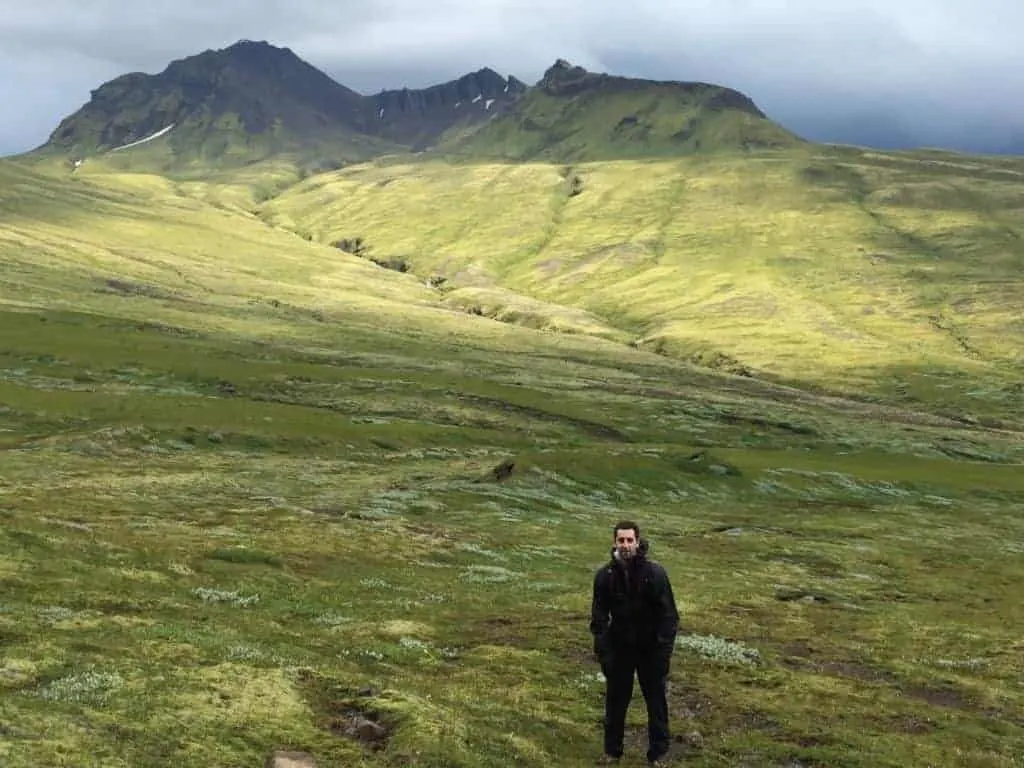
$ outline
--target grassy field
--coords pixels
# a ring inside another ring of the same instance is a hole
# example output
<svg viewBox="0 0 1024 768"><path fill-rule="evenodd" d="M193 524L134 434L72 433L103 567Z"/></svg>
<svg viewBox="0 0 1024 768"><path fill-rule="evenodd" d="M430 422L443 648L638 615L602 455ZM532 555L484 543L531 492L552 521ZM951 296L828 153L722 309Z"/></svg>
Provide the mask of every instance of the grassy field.
<svg viewBox="0 0 1024 768"><path fill-rule="evenodd" d="M6 766L258 766L273 749L307 750L321 766L584 766L599 753L602 685L586 629L592 571L606 559L615 520L636 517L672 579L683 620L669 693L676 754L692 766L1019 766L1024 747L1019 581L1024 542L1024 442L1010 376L1016 363L1009 288L999 283L1021 251L992 245L971 254L950 222L982 214L888 205L885 221L958 257L930 259L935 283L914 284L912 248L892 243L870 295L876 315L861 312L867 290L825 246L857 229L856 207L828 185L849 184L839 172L787 201L771 186L797 166L777 158L752 164L747 188L724 159L693 164L680 184L679 163L585 167L583 194L568 199L558 167L377 165L309 179L277 196L261 193L259 176L193 181L83 167L75 174L0 162L0 516L0 761ZM712 346L781 380L726 375L622 342L643 336ZM830 396L844 377L875 376L879 365L902 369L912 389L856 398ZM975 298L969 322L954 326L979 353L970 358L925 319L966 292ZM1007 170L986 168L991 217L1016 232ZM365 235L380 258L409 257L414 273L384 269L325 243ZM759 326L741 303L711 312L717 301L774 296L779 312ZM628 729L630 764L642 765L643 707L637 691ZM789 223L803 261L789 266L772 244ZM838 344L812 330L827 319L866 338ZM491 301L516 312L502 322L465 311ZM859 156L882 177L911 161ZM691 206L678 218L659 200L670 191ZM441 291L422 279L436 272L464 285ZM490 470L509 459L515 469L500 483ZM581 265L579 255L607 245L606 256ZM754 232L755 209L776 226ZM787 386L799 374L819 389ZM568 333L543 330L555 318Z"/></svg>

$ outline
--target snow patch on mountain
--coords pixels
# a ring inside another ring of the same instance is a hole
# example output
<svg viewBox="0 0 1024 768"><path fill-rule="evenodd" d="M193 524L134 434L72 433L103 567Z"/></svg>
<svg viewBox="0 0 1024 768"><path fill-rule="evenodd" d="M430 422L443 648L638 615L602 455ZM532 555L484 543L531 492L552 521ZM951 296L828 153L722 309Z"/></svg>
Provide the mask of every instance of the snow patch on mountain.
<svg viewBox="0 0 1024 768"><path fill-rule="evenodd" d="M174 127L174 123L173 123L142 139L113 148L111 151L119 151L143 144L158 138L166 134Z"/></svg>

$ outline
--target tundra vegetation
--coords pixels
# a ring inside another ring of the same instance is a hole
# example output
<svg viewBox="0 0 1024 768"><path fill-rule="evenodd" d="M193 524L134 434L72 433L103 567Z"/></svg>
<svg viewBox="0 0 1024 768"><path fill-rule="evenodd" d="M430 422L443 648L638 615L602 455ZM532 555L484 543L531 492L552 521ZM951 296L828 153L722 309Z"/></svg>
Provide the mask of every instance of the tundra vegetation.
<svg viewBox="0 0 1024 768"><path fill-rule="evenodd" d="M9 768L258 765L275 749L306 751L322 766L587 766L599 751L603 686L587 632L592 571L606 559L615 519L636 518L671 576L683 621L669 691L677 753L693 766L1018 766L1024 745L1021 657L1024 472L1021 297L1024 166L1019 160L801 146L681 157L565 161L389 157L307 174L280 160L198 174L125 169L129 151L75 168L49 159L0 161L0 642L0 761ZM633 764L641 764L645 716L638 691L628 722Z"/></svg>

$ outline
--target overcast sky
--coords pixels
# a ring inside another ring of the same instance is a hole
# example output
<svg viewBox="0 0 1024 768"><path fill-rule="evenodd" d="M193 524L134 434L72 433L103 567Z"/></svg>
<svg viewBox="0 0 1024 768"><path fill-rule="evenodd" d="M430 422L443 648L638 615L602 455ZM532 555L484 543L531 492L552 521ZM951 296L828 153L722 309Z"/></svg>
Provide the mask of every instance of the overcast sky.
<svg viewBox="0 0 1024 768"><path fill-rule="evenodd" d="M533 84L559 56L596 71L660 79L705 80L747 92L768 115L809 139L893 147L927 145L979 151L1024 151L1024 2L1018 0L560 0L230 0L36 0L4 3L0 21L0 155L23 151L42 143L61 118L79 108L99 84L127 71L160 72L170 61L245 38L286 46L342 83L366 94L390 87L421 87L488 66Z"/></svg>

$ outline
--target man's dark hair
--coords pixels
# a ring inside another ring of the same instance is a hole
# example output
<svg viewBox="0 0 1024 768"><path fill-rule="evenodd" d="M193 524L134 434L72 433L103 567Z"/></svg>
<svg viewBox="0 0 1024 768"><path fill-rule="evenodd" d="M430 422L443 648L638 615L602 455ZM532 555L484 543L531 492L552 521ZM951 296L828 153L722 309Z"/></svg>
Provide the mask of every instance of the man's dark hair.
<svg viewBox="0 0 1024 768"><path fill-rule="evenodd" d="M619 530L633 529L638 540L640 537L640 526L631 520L622 520L616 524L613 530L613 539Z"/></svg>

